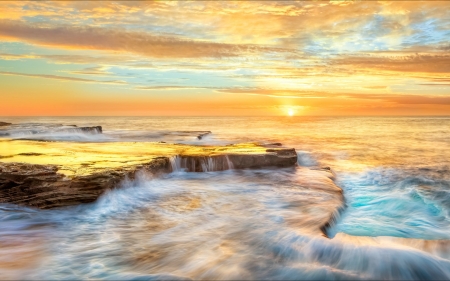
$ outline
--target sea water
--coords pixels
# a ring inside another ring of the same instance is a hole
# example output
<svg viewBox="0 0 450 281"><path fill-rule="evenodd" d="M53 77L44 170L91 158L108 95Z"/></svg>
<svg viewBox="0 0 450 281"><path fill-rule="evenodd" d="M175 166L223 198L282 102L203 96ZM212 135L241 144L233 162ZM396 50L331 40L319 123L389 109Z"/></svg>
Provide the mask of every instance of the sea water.
<svg viewBox="0 0 450 281"><path fill-rule="evenodd" d="M161 141L199 145L222 145L242 142L281 143L285 146L294 147L298 153L298 166L293 168L193 173L179 171L155 178L150 175L141 175L135 181L122 183L120 187L105 194L94 203L53 210L40 210L8 204L0 204L0 279L132 279L139 280L187 278L202 279L450 279L450 253L445 251L450 235L450 118L442 117L172 117L3 117L1 121L19 124L8 131L9 138L29 138L41 140L87 142L134 141ZM329 166L334 174L335 182L343 191L346 206L327 231L328 238L309 234L306 226L289 224L292 219L303 215L290 208L293 197L305 201L317 199L318 194L299 185L298 180L314 181L314 174L306 171ZM103 134L87 134L72 130L50 132L54 125L103 126ZM209 131L213 132L199 140L191 131ZM411 243L427 245L423 247L410 247Z"/></svg>

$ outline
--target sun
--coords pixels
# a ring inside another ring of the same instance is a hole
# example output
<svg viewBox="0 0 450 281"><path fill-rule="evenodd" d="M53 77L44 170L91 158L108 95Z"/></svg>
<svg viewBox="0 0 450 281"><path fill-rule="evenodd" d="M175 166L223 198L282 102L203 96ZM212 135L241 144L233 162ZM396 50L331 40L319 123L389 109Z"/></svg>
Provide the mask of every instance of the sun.
<svg viewBox="0 0 450 281"><path fill-rule="evenodd" d="M288 114L289 116L293 116L294 115L294 111L291 107L291 109L288 109Z"/></svg>

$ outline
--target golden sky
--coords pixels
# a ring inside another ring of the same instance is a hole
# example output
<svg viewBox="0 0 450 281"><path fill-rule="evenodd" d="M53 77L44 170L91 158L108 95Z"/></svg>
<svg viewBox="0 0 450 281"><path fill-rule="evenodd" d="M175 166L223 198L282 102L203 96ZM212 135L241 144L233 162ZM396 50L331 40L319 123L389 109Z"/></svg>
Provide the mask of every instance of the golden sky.
<svg viewBox="0 0 450 281"><path fill-rule="evenodd" d="M285 115L289 112L300 115L450 115L450 1L135 1L60 1L50 2L0 1L0 116L17 115L210 115L238 116L243 115Z"/></svg>

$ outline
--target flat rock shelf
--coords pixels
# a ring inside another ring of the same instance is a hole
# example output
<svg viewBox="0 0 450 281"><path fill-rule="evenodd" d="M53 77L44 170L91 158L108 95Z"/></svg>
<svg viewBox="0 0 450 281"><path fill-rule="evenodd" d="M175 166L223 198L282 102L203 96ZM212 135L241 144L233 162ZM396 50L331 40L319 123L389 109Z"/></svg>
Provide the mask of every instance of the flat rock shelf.
<svg viewBox="0 0 450 281"><path fill-rule="evenodd" d="M297 155L295 149L282 147L278 144L264 145L249 143L221 146L193 146L181 144L153 143L146 142L90 143L58 142L19 140L2 139L0 143L0 187L0 203L12 203L45 209L93 202L103 193L107 190L115 187L126 178L133 179L137 172L164 173L180 169L190 172L218 171L232 169L258 168L275 166L280 167L287 167L297 165Z"/></svg>

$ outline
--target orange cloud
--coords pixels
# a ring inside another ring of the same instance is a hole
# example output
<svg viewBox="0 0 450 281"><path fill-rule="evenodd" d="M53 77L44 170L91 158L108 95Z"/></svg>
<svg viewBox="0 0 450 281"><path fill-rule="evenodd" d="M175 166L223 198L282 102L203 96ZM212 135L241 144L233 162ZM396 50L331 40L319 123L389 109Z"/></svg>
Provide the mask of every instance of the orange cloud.
<svg viewBox="0 0 450 281"><path fill-rule="evenodd" d="M153 57L166 58L231 57L246 54L250 54L265 48L249 45L237 45L205 42L199 41L178 39L174 37L151 35L146 33L86 26L80 27L67 26L53 27L39 27L16 21L6 21L0 21L0 37L4 37L35 44L67 48L99 50L127 52Z"/></svg>
<svg viewBox="0 0 450 281"><path fill-rule="evenodd" d="M114 84L126 84L125 82L121 81L114 80L112 81L103 81L88 79L72 77L54 75L42 74L30 74L14 72L2 71L0 71L0 75L6 75L19 76L37 78L53 79L65 81L85 82L90 83Z"/></svg>
<svg viewBox="0 0 450 281"><path fill-rule="evenodd" d="M393 56L388 56L390 57L380 55L376 56L345 56L341 58L334 59L330 61L330 65L341 66L348 66L359 69L368 69L388 71L403 72L412 73L410 72L425 73L442 73L446 74L450 73L450 54L437 52L433 54L423 54L417 53L413 55Z"/></svg>

